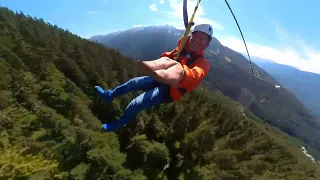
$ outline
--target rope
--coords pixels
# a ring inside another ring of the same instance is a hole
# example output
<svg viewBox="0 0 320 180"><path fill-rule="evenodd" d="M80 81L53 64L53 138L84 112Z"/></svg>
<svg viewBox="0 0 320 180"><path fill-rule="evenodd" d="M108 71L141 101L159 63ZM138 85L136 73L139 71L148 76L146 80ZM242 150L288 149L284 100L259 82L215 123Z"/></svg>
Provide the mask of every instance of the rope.
<svg viewBox="0 0 320 180"><path fill-rule="evenodd" d="M194 25L193 20L195 16L195 14L201 1L202 0L198 0L197 5L196 5L192 16L189 22L188 21L187 4L187 0L183 0L183 12L184 24L186 28L184 35L182 39L180 48L175 59L176 60L180 57L182 50L184 46L189 33L191 28ZM253 82L256 87L256 83L254 77L254 70L253 70L251 58L249 53L247 45L242 32L239 24L229 4L227 0L225 0L225 2L229 9L236 23L239 30L245 46L249 60L252 76ZM317 119L313 119L297 115L291 115L294 116L306 119L317 121ZM286 113L286 114L290 115L287 113Z"/></svg>
<svg viewBox="0 0 320 180"><path fill-rule="evenodd" d="M237 20L228 2L226 1L228 0L225 0L225 2L227 5L237 25L240 32L245 46L248 56L251 70L252 74L252 76L254 84L256 84L255 82L253 69L251 60L247 46L242 32Z"/></svg>
<svg viewBox="0 0 320 180"><path fill-rule="evenodd" d="M183 15L185 28L187 28L188 24L188 20L187 5L187 0L183 0Z"/></svg>
<svg viewBox="0 0 320 180"><path fill-rule="evenodd" d="M179 50L175 59L176 61L180 56L181 52L186 42L186 40L190 31L191 27L194 25L193 20L196 12L201 1L202 0L198 0L197 5L196 5L192 16L189 22L188 21L187 4L187 0L183 0L183 10L184 24L186 28L180 46ZM237 25L241 35L247 52L251 70L253 82L255 86L256 85L254 77L254 72L251 59L243 34L236 18L227 0L225 0L225 2L227 5Z"/></svg>
<svg viewBox="0 0 320 180"><path fill-rule="evenodd" d="M193 20L195 16L196 12L201 1L202 0L198 0L197 5L196 5L192 16L190 20L187 25L187 27L184 33L180 46L179 50L176 57L175 56L175 60L179 60L178 59L180 56L182 50L185 44L189 33L192 26L194 25ZM184 7L186 7L186 0L184 0ZM184 13L185 16L188 13ZM186 11L185 9L184 12Z"/></svg>
<svg viewBox="0 0 320 180"><path fill-rule="evenodd" d="M248 56L251 70L254 84L256 85L254 77L253 66L252 68L252 63L249 53L244 37L240 27L236 18L228 2L226 1L228 0L225 0L225 2L229 9L237 25L240 32L246 49ZM320 123L319 119L317 118L315 119L302 116L295 114L289 114L289 113L282 110L282 111L279 112L282 113L283 113L289 116L294 116L301 119L313 121L319 123Z"/></svg>

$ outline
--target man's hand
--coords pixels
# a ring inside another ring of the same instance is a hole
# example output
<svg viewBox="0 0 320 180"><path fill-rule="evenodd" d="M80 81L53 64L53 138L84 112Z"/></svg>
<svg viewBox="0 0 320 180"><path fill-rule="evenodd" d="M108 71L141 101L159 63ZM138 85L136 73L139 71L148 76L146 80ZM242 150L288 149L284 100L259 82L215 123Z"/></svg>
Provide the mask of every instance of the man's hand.
<svg viewBox="0 0 320 180"><path fill-rule="evenodd" d="M156 80L165 84L168 84L176 88L180 85L179 84L183 79L184 75L184 71L182 65L179 63L175 65L164 70L159 70L155 71L155 76L154 74Z"/></svg>

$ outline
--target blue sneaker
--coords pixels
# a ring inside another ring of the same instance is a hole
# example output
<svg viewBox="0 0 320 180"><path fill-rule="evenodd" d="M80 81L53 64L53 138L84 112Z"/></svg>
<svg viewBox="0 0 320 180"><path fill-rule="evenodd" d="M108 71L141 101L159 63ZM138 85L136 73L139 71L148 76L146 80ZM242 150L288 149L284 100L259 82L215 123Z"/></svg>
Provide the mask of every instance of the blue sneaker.
<svg viewBox="0 0 320 180"><path fill-rule="evenodd" d="M111 90L106 90L106 91L102 88L99 86L95 86L96 90L100 97L100 98L106 102L109 102L113 100L112 93L111 95Z"/></svg>
<svg viewBox="0 0 320 180"><path fill-rule="evenodd" d="M116 121L114 121L109 123L103 124L102 125L100 130L106 132L110 131L114 131L118 129L118 125Z"/></svg>

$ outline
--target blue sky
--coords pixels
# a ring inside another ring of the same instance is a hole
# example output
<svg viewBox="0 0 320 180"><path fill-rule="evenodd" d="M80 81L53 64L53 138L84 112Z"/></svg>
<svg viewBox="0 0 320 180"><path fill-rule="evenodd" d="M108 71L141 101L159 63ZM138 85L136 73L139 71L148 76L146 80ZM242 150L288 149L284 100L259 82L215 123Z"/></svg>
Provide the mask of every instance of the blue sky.
<svg viewBox="0 0 320 180"><path fill-rule="evenodd" d="M317 7L320 7L320 1L314 0L308 0L306 4L302 1L276 0L228 0L239 22L247 42L250 54L254 56L293 66L306 71L315 72L320 74L320 26L317 17L320 17L320 12ZM29 15L42 18L46 21L57 25L81 36L87 38L100 34L105 34L116 31L123 30L138 26L159 25L169 24L179 28L183 28L182 13L182 0L118 0L116 1L106 0L14 0L0 0L0 4L15 11L21 11ZM195 23L211 23L215 28L215 36L225 45L240 52L246 52L239 32L231 14L223 0L202 0L195 19ZM195 0L188 0L188 5L189 17L191 17L192 11L195 5Z"/></svg>

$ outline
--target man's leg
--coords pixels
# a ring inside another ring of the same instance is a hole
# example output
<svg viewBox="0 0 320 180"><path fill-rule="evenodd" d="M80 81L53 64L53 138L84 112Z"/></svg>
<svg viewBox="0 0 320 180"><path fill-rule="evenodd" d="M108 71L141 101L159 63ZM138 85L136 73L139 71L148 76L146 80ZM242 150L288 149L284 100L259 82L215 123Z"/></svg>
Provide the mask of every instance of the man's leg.
<svg viewBox="0 0 320 180"><path fill-rule="evenodd" d="M113 99L114 98L135 90L143 90L145 91L153 88L161 84L151 77L147 76L141 76L143 77L138 77L131 79L125 83L119 86L112 90L105 90L100 87L101 86L96 86L96 89L101 98L106 102L112 101Z"/></svg>
<svg viewBox="0 0 320 180"><path fill-rule="evenodd" d="M162 57L160 58L155 60L145 61L139 61L139 65L142 70L145 71L154 71L162 69L168 69L168 68L177 64L179 64L180 63L176 61L167 57Z"/></svg>
<svg viewBox="0 0 320 180"><path fill-rule="evenodd" d="M176 88L183 79L184 75L184 70L181 64L179 63L177 64L172 66L167 69L162 69L154 71L155 72L150 72L148 75L152 77L157 81L161 83L170 85Z"/></svg>
<svg viewBox="0 0 320 180"><path fill-rule="evenodd" d="M151 107L165 103L169 103L172 102L172 98L171 98L169 90L169 86L165 85L160 86L153 89L143 93L131 101L130 103L125 110L124 113L118 120L110 122L111 123L103 124L102 127L101 127L103 131L112 131L117 130L121 128L125 125L131 120L135 118L136 114L145 109L151 108Z"/></svg>
<svg viewBox="0 0 320 180"><path fill-rule="evenodd" d="M160 82L171 85L172 86L176 88L178 87L179 83L183 80L184 76L184 70L181 64L179 63L175 65L170 67L167 69L163 69L155 71L155 75L153 76L152 77L159 82Z"/></svg>

